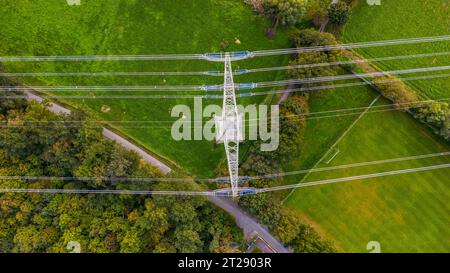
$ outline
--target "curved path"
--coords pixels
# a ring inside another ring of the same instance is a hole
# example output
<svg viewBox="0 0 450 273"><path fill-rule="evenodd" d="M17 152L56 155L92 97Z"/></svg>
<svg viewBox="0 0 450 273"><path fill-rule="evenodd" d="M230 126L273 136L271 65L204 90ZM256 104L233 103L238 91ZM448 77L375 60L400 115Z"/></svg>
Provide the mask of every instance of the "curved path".
<svg viewBox="0 0 450 273"><path fill-rule="evenodd" d="M160 170L165 174L169 173L172 169L166 165L143 150L136 145L115 133L110 130L103 128L103 136L110 139L115 141L127 149L135 152L141 156L145 162L156 167ZM48 103L47 108L52 112L58 114L70 114L71 112L70 110L54 103ZM27 96L27 100L32 101L43 102L44 100L43 98L35 94L30 91L24 91L25 95Z"/></svg>
<svg viewBox="0 0 450 273"><path fill-rule="evenodd" d="M238 226L243 229L245 237L251 239L255 237L259 240L255 241L259 249L264 253L288 253L292 252L281 243L273 236L270 233L266 228L257 222L254 218L250 216L245 212L234 202L228 198L223 198L215 196L208 196L208 198L212 203L221 208L227 212L234 217Z"/></svg>
<svg viewBox="0 0 450 273"><path fill-rule="evenodd" d="M260 250L265 253L286 253L291 252L281 244L275 237L270 234L268 230L247 214L235 203L231 200L213 196L207 197L212 203L226 211L235 218L237 225L243 229L244 234L246 238L257 237L256 244ZM126 148L134 151L140 155L145 161L152 165L157 166L165 175L172 170L163 163L153 157L145 151L122 137L103 127L103 135L107 138L114 140ZM46 106L52 112L58 114L71 114L70 110L54 103L51 103ZM27 97L27 100L40 102L44 99L34 94L30 91L24 92Z"/></svg>

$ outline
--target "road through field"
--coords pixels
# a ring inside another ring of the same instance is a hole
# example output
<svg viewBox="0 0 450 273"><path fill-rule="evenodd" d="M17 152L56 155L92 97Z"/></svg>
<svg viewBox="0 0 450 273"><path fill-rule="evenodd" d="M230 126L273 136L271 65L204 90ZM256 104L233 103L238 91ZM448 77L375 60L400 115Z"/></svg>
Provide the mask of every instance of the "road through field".
<svg viewBox="0 0 450 273"><path fill-rule="evenodd" d="M281 244L275 237L270 234L268 230L261 225L230 200L220 198L210 195L209 200L213 203L227 212L234 217L238 226L242 228L245 236L251 236L255 231L260 239L256 242L260 250L265 253L286 253L291 252ZM163 163L153 157L142 149L123 138L111 131L103 127L103 134L104 136L117 142L126 148L134 151L140 155L146 162L157 167L165 174L166 174L172 170ZM51 111L57 114L71 114L70 110L54 103L51 103L46 107ZM30 91L24 92L28 98L28 100L42 102L44 99L34 94Z"/></svg>
<svg viewBox="0 0 450 273"><path fill-rule="evenodd" d="M236 220L237 225L243 229L245 237L251 237L256 231L256 235L262 239L256 241L258 247L262 252L267 253L287 253L292 252L283 245L278 239L271 235L269 231L255 220L243 211L236 203L229 199L222 198L215 196L208 196L208 199L214 204L223 209L233 216Z"/></svg>
<svg viewBox="0 0 450 273"><path fill-rule="evenodd" d="M103 128L103 135L107 138L115 141L127 149L135 152L143 158L145 162L156 167L165 174L169 173L172 169L134 144L110 130ZM47 107L50 111L56 114L70 114L71 112L70 110L54 103L50 103ZM39 96L34 94L30 91L26 91L25 94L27 96L27 100L32 101L36 101L41 103L45 100Z"/></svg>

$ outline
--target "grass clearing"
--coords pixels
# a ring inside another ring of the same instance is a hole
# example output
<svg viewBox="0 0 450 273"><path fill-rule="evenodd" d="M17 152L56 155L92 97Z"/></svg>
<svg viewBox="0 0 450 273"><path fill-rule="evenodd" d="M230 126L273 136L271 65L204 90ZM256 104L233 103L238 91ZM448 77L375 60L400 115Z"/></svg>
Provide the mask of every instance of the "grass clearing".
<svg viewBox="0 0 450 273"><path fill-rule="evenodd" d="M223 51L221 44L228 44L226 51L285 48L289 46L287 37L288 32L280 29L275 40L270 40L263 34L268 22L257 15L242 0L197 0L193 1L175 0L166 1L128 0L83 0L81 6L69 6L64 0L4 0L0 12L0 55L16 55L20 56L37 55L133 55L183 53L203 53ZM170 128L175 118L170 118L170 110L177 104L193 105L193 99L162 100L154 99L98 99L61 99L67 104L82 109L89 114L91 119L104 121L142 146L199 176L213 176L215 168L224 157L223 147L208 141L173 141ZM171 71L223 71L223 65L204 61L130 61L126 62L80 62L5 63L3 69L8 72L38 72ZM15 79L29 85L57 86L62 85L106 85L182 85L217 84L224 80L220 77L193 76L156 77L36 77ZM288 56L259 58L233 64L235 69L244 68L277 66L286 64ZM285 71L241 76L236 77L236 82L250 82L267 81L286 78ZM57 93L64 94L105 95L142 94L142 92L99 92ZM238 100L242 104L257 103L263 97ZM136 121L127 125L119 124L113 121ZM203 103L222 103L216 100ZM109 108L109 112L104 112L105 106ZM163 121L155 124L150 121Z"/></svg>
<svg viewBox="0 0 450 273"><path fill-rule="evenodd" d="M343 32L343 42L356 42L425 37L431 36L450 35L450 2L445 0L384 0L380 6L370 6L364 1L359 1L357 5L353 10L349 21L345 26ZM448 52L450 47L450 41L439 42L397 46L391 46L359 49L355 51L366 58L440 52ZM415 59L407 59L378 62L374 64L385 71L393 70L426 67L433 66L445 66L450 64L450 55L431 57ZM414 88L421 97L431 99L446 98L450 97L450 82L448 77L429 81L416 81L406 83ZM401 77L412 76L408 74Z"/></svg>
<svg viewBox="0 0 450 273"><path fill-rule="evenodd" d="M305 214L331 238L336 241L341 251L366 252L366 246L369 241L380 241L383 252L449 252L450 244L445 242L445 238L450 238L448 226L450 222L450 210L446 204L450 194L450 186L448 182L450 169L442 169L416 173L406 174L299 189L292 194L285 204ZM450 146L436 137L425 127L405 113L392 111L391 112L367 113L338 145L340 152L330 164L321 163L318 167L339 165L450 151ZM442 156L430 158L321 172L311 173L304 182L413 168L449 163L450 156Z"/></svg>

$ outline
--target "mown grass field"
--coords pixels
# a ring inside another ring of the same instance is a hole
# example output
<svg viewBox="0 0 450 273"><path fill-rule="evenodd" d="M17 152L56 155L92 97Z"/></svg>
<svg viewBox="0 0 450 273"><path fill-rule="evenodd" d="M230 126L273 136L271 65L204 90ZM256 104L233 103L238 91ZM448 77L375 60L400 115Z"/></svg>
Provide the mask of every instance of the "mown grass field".
<svg viewBox="0 0 450 273"><path fill-rule="evenodd" d="M450 248L450 231L448 227L450 220L450 209L447 203L450 196L449 169L443 169L409 174L405 174L299 189L294 191L286 201L285 205L296 209L301 218L315 226L323 236L334 241L340 251L367 252L366 246L369 241L379 241L383 252L448 252ZM359 121L337 146L339 153L329 164L322 162L316 167L328 167L354 163L405 157L450 151L450 146L434 136L429 130L405 113L394 111L387 112L369 112ZM449 163L450 155L424 159L420 159L311 173L304 182L421 167Z"/></svg>
<svg viewBox="0 0 450 273"><path fill-rule="evenodd" d="M0 56L57 55L134 55L184 53L195 53L284 48L288 47L287 31L280 30L275 40L270 40L263 35L268 22L254 13L251 8L239 0L197 0L193 1L175 0L166 1L126 0L82 0L80 6L70 6L63 0L4 0L0 12ZM64 99L60 100L74 107L80 108L89 114L91 120L104 121L141 145L198 176L213 176L215 168L224 157L223 147L208 141L172 141L170 128L175 118L169 117L172 107L179 104L193 105L193 99ZM220 64L203 61L129 61L125 62L73 62L5 63L3 69L7 72L77 72L138 71L201 71L224 70ZM32 85L58 86L63 85L73 86L94 85L114 86L137 85L190 85L217 84L224 80L220 77L194 76L136 77L17 77L16 81ZM235 68L267 67L287 64L287 56L255 59L234 63ZM236 82L259 82L285 78L285 72L259 74L236 77ZM133 95L156 94L153 92L98 92L58 92L57 95ZM264 98L257 98L238 100L240 104L256 103ZM104 104L112 109L107 114L100 111ZM214 103L221 105L221 101L204 101L204 105ZM118 123L114 121L134 121L131 123ZM220 44L229 44L225 49Z"/></svg>
<svg viewBox="0 0 450 273"><path fill-rule="evenodd" d="M345 26L343 32L343 42L354 42L412 38L446 35L450 35L450 2L446 0L385 0L378 6L370 6L364 1L360 0L353 10L350 20ZM379 47L355 50L366 58L418 54L425 53L448 52L450 48L450 41L427 43L410 45ZM419 68L433 66L445 66L450 64L450 55L433 57L432 58L395 60L374 63L380 68L386 71L400 69ZM448 77L429 81L419 81L409 83L422 98L440 99L450 97L450 81ZM413 75L409 74L401 77L409 77ZM440 73L450 73L446 71Z"/></svg>
<svg viewBox="0 0 450 273"><path fill-rule="evenodd" d="M448 252L450 248L450 209L447 204L450 191L449 181L450 170L442 169L411 174L407 174L304 188L296 190L285 200L285 205L296 210L300 218L316 227L322 236L334 241L339 251L349 252L369 252L366 248L368 241L379 241L383 252ZM324 167L450 151L450 145L435 137L429 129L405 113L393 111L367 113L317 167ZM387 1L376 7L367 6L365 1L360 0L343 32L344 42L357 42L444 35L449 35L448 1ZM302 155L285 169L292 170L312 168L353 122L358 116L352 115L321 119L309 120ZM336 90L311 97L311 112L367 106L378 94L366 86ZM450 156L437 157L312 173L305 178L304 182L405 169L448 163ZM366 58L449 51L449 42L431 44L385 47L356 50ZM379 62L374 64L384 70L390 70L449 65L449 56ZM421 97L439 99L448 97L449 83L448 78L408 82ZM298 183L305 175L286 177L286 183ZM323 163L332 158L336 151L340 151L329 164ZM380 100L378 105L388 102ZM409 74L403 77L414 76Z"/></svg>

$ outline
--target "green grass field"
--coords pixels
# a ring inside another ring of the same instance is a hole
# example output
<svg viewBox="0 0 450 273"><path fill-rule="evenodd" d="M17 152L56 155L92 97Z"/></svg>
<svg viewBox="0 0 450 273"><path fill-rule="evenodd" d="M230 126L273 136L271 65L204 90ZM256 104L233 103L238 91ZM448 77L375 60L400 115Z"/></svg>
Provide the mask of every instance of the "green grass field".
<svg viewBox="0 0 450 273"><path fill-rule="evenodd" d="M339 251L352 252L369 252L366 248L368 241L379 241L383 252L448 252L450 248L450 210L447 204L450 191L449 181L450 169L430 171L305 188L294 190L284 204L295 209L303 220L315 226L321 235L334 241ZM317 167L329 167L347 164L404 157L450 151L450 145L435 137L429 129L405 113L393 111L383 112L370 112L361 119ZM429 1L386 1L377 7L368 6L364 1L360 1L343 31L344 42L371 41L443 35L449 35L448 1L433 0ZM285 169L292 170L312 168L354 121L358 115L309 120L302 155ZM373 90L363 87L334 90L311 97L311 112L366 106L378 95ZM437 157L312 173L305 178L304 182L413 168L448 163L450 156ZM449 41L432 44L384 47L356 50L359 54L367 58L448 51ZM373 63L383 70L390 70L449 65L449 56ZM440 99L448 97L449 83L448 78L437 80L427 80L408 82L422 97ZM286 183L298 183L305 175L286 178ZM388 102L380 100L378 105ZM329 164L324 163L332 158ZM410 74L403 77L414 76Z"/></svg>
<svg viewBox="0 0 450 273"><path fill-rule="evenodd" d="M289 47L287 30L280 30L275 40L268 40L262 32L269 22L257 16L240 0L172 0L164 1L126 0L82 0L82 6L68 6L64 0L3 0L0 12L0 55L99 55L116 54L135 55L167 53L202 53L222 51L221 44L228 43L227 51L270 49ZM321 235L334 241L340 251L364 251L368 241L379 241L383 251L450 251L450 210L446 204L450 196L448 181L450 170L439 170L301 189L295 191L285 204L297 210L301 218L315 226ZM60 99L73 107L80 108L89 114L89 119L103 121L143 146L197 176L213 176L216 168L224 159L223 147L207 141L173 141L170 134L171 121L170 110L174 105L181 104L192 106L192 100L118 99ZM425 127L404 113L398 112L367 113L338 145L339 152L330 162L318 166L329 166L449 151L450 146L438 139ZM448 1L430 0L383 0L380 7L369 7L361 0L343 32L345 42L370 41L449 34L448 23ZM161 61L155 62L133 61L129 62L41 63L6 63L2 69L9 72L200 71L223 70L219 64L202 61ZM285 171L311 168L358 116L351 115L309 120L301 156L285 167ZM31 85L168 85L217 84L223 80L219 77L205 77L168 76L164 77L46 77L17 78L14 80ZM327 111L369 105L378 94L368 87L353 87L313 93L310 102L311 112ZM431 158L310 174L306 181L310 181L448 163L449 157ZM448 51L449 42L425 46L421 45L358 50L364 57L375 57ZM440 57L376 63L378 67L389 70L449 64L449 58ZM449 96L450 82L446 79L411 83L421 96L435 98ZM259 58L235 63L235 69L286 65L288 56L277 58ZM285 72L236 76L236 82L268 81L286 78ZM241 104L258 103L264 97L239 100ZM286 183L300 182L301 176L287 178ZM100 111L104 104L112 110L106 114ZM116 92L113 94L142 94L135 92ZM126 125L114 121L133 121ZM96 95L112 94L99 91ZM57 94L86 94L81 92ZM237 38L242 44L234 43Z"/></svg>
<svg viewBox="0 0 450 273"><path fill-rule="evenodd" d="M284 204L297 210L301 218L315 226L323 236L334 241L340 251L365 252L367 243L371 241L379 241L383 252L448 252L450 248L450 231L448 227L450 220L450 210L446 202L450 196L450 186L447 181L450 176L449 168L418 173L399 175L299 189L294 192ZM321 163L316 167L325 167L362 162L406 157L450 151L450 146L438 139L425 127L405 113L393 111L387 112L369 112L358 122L337 147L339 152L329 164ZM304 182L405 169L449 163L450 155L421 159L312 173L306 178Z"/></svg>
<svg viewBox="0 0 450 273"><path fill-rule="evenodd" d="M425 37L446 35L450 35L450 2L446 0L383 0L380 6L371 6L361 0L353 10L350 20L345 26L343 32L343 42L356 42ZM427 43L410 45L377 47L373 48L357 49L358 53L367 58L442 52L448 52L450 47L450 41ZM379 62L374 64L385 71L401 69L418 68L433 66L445 66L450 64L450 55L419 59L409 59ZM420 81L409 83L417 92L421 96L425 98L441 99L450 97L450 82L448 77L431 81ZM408 77L413 75L409 74L401 77ZM450 73L446 71L440 73Z"/></svg>
<svg viewBox="0 0 450 273"><path fill-rule="evenodd" d="M218 1L212 0L187 1L181 0L159 1L133 0L81 0L81 6L68 6L64 0L41 0L37 1L15 0L2 1L0 13L0 56L55 55L102 55L115 54L133 55L183 53L205 53L222 51L221 44L228 43L227 51L285 48L288 47L287 31L280 30L275 40L270 40L263 35L268 22L254 13L251 8L239 0ZM59 99L70 105L81 109L90 114L90 119L104 121L141 145L198 176L213 176L215 168L224 157L223 147L208 141L173 141L169 130L175 118L170 117L171 108L178 104L193 105L193 99L98 99ZM6 63L3 68L8 72L69 72L142 71L200 71L223 70L222 65L203 61L131 61L127 62ZM79 85L106 85L187 85L216 84L223 81L222 77L190 76L149 77L32 77L14 79L30 85ZM234 63L234 69L286 65L288 56L263 58ZM248 75L236 77L236 82L257 82L285 78L285 72ZM143 92L98 92L61 92L57 95L112 95L143 95ZM256 103L264 98L263 97L239 100L240 104ZM103 105L109 106L111 111L107 113L100 112ZM221 100L208 100L204 104L215 103L221 105ZM125 125L113 121L135 121ZM237 38L241 44L235 43ZM150 121L164 121L155 123Z"/></svg>

